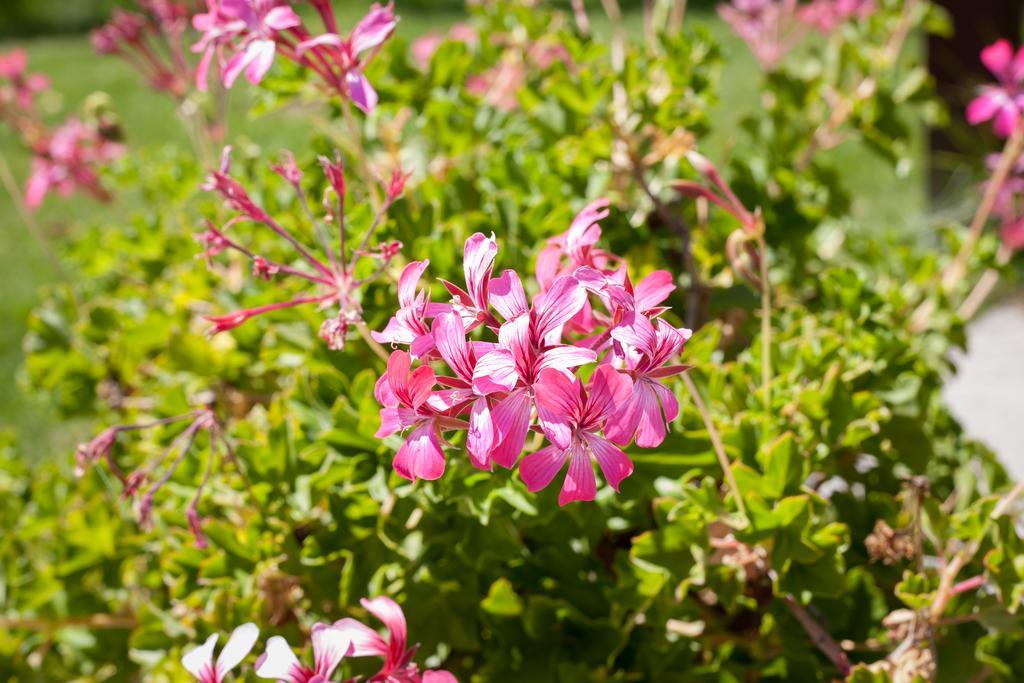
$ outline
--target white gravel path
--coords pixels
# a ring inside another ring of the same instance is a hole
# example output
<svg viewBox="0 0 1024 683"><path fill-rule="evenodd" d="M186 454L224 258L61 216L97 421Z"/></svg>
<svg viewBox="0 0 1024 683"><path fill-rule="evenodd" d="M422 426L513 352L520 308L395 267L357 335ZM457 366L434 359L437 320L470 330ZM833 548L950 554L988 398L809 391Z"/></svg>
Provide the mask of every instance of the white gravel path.
<svg viewBox="0 0 1024 683"><path fill-rule="evenodd" d="M1024 297L1001 304L986 311L971 324L968 331L968 350L966 354L958 353L954 359L959 372L947 385L944 394L949 408L965 428L969 435L984 443L999 455L1015 478L1024 478Z"/></svg>

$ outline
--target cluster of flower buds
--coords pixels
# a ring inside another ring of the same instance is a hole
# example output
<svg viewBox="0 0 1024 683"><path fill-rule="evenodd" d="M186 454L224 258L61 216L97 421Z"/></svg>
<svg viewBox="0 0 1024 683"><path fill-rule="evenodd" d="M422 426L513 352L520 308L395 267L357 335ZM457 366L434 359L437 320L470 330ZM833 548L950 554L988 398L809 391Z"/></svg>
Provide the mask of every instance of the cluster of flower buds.
<svg viewBox="0 0 1024 683"><path fill-rule="evenodd" d="M760 272L761 260L765 256L758 251L766 228L759 208L753 211L746 208L712 162L694 150L690 150L685 155L695 170L703 177L710 187L695 181L676 181L673 188L684 197L706 201L717 206L736 219L740 224L740 228L731 233L726 244L727 256L735 273L760 289L763 285Z"/></svg>
<svg viewBox="0 0 1024 683"><path fill-rule="evenodd" d="M732 0L719 5L718 10L720 15L746 44L765 70L774 70L786 55L799 44L810 28L827 34L831 33L847 21L866 18L876 11L874 0L815 0L804 5L797 0Z"/></svg>
<svg viewBox="0 0 1024 683"><path fill-rule="evenodd" d="M635 440L639 447L659 446L678 413L677 399L663 381L687 369L674 363L691 333L665 322L663 302L675 288L670 273L658 270L633 286L623 260L596 247L601 231L598 222L608 215L606 199L581 211L566 233L551 240L538 257L536 273L539 290L530 302L519 274L510 270L492 278L498 247L495 238L476 233L466 241L464 255L465 287L443 282L452 299L446 303L432 303L427 288L417 289L428 262L413 262L406 267L398 285L399 310L375 340L410 349L394 351L374 393L382 407L379 438L401 432L407 436L392 463L397 474L408 479L437 479L445 472L444 433L465 431L470 462L477 468L491 470L494 464L511 469L519 462L531 431L544 435L550 443L521 459L519 474L531 492L546 488L568 462L559 502L594 499L597 491L592 458L614 489L633 472L632 462L620 448ZM447 366L438 376L434 364Z"/></svg>
<svg viewBox="0 0 1024 683"><path fill-rule="evenodd" d="M978 96L969 105L967 111L967 120L973 126L992 120L996 134L1001 137L1009 137L1020 128L1024 119L1024 45L1015 52L1011 44L1005 40L1000 40L984 49L981 54L981 59L984 64L997 79L997 83L983 86Z"/></svg>
<svg viewBox="0 0 1024 683"><path fill-rule="evenodd" d="M398 20L391 5L374 4L368 13L345 38L341 36L331 0L310 0L324 25L325 33L312 35L287 0L208 0L208 10L193 17L193 25L202 35L192 50L203 55L196 75L198 88L207 88L210 65L217 59L224 87L230 88L243 73L251 83L260 83L271 67L277 53L320 76L331 91L368 113L375 108L379 97L363 72L393 32Z"/></svg>
<svg viewBox="0 0 1024 683"><path fill-rule="evenodd" d="M343 619L331 624L315 624L311 636L313 666L302 663L282 637L274 636L268 639L265 651L254 664L257 677L288 683L327 683L345 658L380 657L384 662L379 672L368 679L372 683L457 683L457 678L445 671L421 671L413 661L416 647L407 647L407 624L401 607L390 598L378 597L361 601L364 608L383 622L388 632L387 640L374 629L352 618ZM259 638L259 629L250 622L235 629L216 660L213 654L219 635L213 634L203 644L187 652L182 659L182 666L201 683L224 683L229 672L240 664L249 654Z"/></svg>
<svg viewBox="0 0 1024 683"><path fill-rule="evenodd" d="M110 22L92 32L93 47L100 55L117 55L141 73L151 87L179 99L185 98L193 78L193 68L187 56L188 47L184 40L191 16L200 9L201 0L137 0L138 12L115 9Z"/></svg>
<svg viewBox="0 0 1024 683"><path fill-rule="evenodd" d="M24 202L28 209L37 209L49 193L56 192L62 196L67 196L77 191L83 191L102 201L108 200L110 196L101 184L98 169L123 154L123 147L113 139L116 132L98 122L90 124L72 116L56 129L51 129L42 118L35 103L36 96L50 85L46 76L28 73L27 55L21 49L0 56L0 121L12 128L20 137L23 144L32 154L31 173L25 188Z"/></svg>
<svg viewBox="0 0 1024 683"><path fill-rule="evenodd" d="M122 483L122 495L127 500L137 500L137 511L140 525L147 527L152 519L152 509L155 496L174 474L192 450L200 434L206 432L209 443L209 453L202 479L186 511L186 517L197 547L205 548L208 544L202 529L202 521L197 507L213 470L218 444L231 460L235 461L234 452L221 423L210 408L201 408L182 415L142 423L109 427L90 441L79 445L76 451L76 475L81 476L96 462L105 461L109 470ZM125 433L161 428L170 425L186 425L156 459L128 473L119 466L113 455L113 449L119 436Z"/></svg>
<svg viewBox="0 0 1024 683"><path fill-rule="evenodd" d="M251 261L253 276L267 281L284 275L305 281L313 290L297 298L208 318L214 334L232 329L261 314L306 305L315 305L324 310L335 305L338 311L324 322L319 333L332 350L343 350L351 326L362 323L361 288L384 272L401 247L398 242L385 243L371 249L373 236L384 221L389 208L403 191L407 176L396 170L384 189L385 200L356 247L350 249L344 213L346 190L344 173L340 160L320 159L329 187L323 203L330 213L324 218L315 214L302 186L303 175L291 153L285 153L283 162L271 168L294 189L319 245L313 249L308 248L285 227L251 199L242 185L230 175L231 149L226 148L220 168L211 174L204 189L218 193L238 215L219 228L211 223L200 237L209 264L216 255L228 250L239 253ZM295 263L279 263L260 256L231 237L232 228L242 222L252 222L264 226L286 241L295 252ZM365 260L374 263L373 271L364 277L357 276L357 269ZM333 222L336 226L339 243L336 247L326 228ZM320 257L313 253L318 248L321 252Z"/></svg>

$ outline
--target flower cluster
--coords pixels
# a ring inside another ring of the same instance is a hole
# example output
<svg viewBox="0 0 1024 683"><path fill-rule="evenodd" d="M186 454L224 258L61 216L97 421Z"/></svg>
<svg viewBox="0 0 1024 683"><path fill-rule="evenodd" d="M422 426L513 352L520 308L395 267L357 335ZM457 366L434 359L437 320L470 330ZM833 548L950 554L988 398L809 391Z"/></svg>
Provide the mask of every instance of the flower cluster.
<svg viewBox="0 0 1024 683"><path fill-rule="evenodd" d="M202 55L196 77L198 88L207 89L209 69L216 58L224 86L230 89L242 73L253 84L261 82L278 54L316 73L333 92L368 113L374 109L378 100L376 92L364 74L366 68L395 29L398 20L391 4L384 6L376 4L345 38L340 35L332 4L329 0L310 0L322 21L325 32L314 37L288 2L281 0L207 0L208 9L193 18L193 27L203 35L192 49Z"/></svg>
<svg viewBox="0 0 1024 683"><path fill-rule="evenodd" d="M319 257L265 210L254 202L241 184L230 175L231 149L226 148L220 168L211 174L204 188L219 194L231 209L239 213L220 228L211 223L200 237L209 264L216 255L228 250L238 252L251 261L253 276L269 281L280 275L304 280L314 290L297 298L208 318L213 325L212 332L217 333L233 329L256 316L274 311L305 305L315 305L323 309L336 305L338 312L323 323L319 333L332 350L343 350L351 326L362 324L360 288L382 273L398 253L400 243L384 243L370 250L370 243L391 205L402 193L407 176L400 171L395 172L385 188L385 200L358 245L350 249L344 215L346 188L344 173L340 161L320 160L330 188L323 201L329 214L323 218L315 214L302 187L303 175L292 154L286 152L283 164L272 166L273 170L291 185L298 197L322 252ZM277 263L259 255L230 236L231 228L243 221L253 222L264 226L285 240L296 253L296 264ZM371 273L363 277L357 277L357 269L365 259L376 263ZM335 247L326 228L335 223L340 244Z"/></svg>
<svg viewBox="0 0 1024 683"><path fill-rule="evenodd" d="M1005 40L1000 40L984 49L981 54L981 60L997 79L998 83L983 86L978 96L969 105L966 112L968 122L973 126L992 120L996 134L1002 137L1008 137L1017 130L1024 115L1024 45L1015 52L1011 44Z"/></svg>
<svg viewBox="0 0 1024 683"><path fill-rule="evenodd" d="M83 191L102 201L108 200L111 195L103 188L99 175L99 168L123 154L123 147L114 140L114 131L99 121L89 124L76 117L71 117L55 129L51 129L41 117L35 104L36 96L47 89L49 81L45 76L27 73L28 57L21 49L0 56L0 120L14 130L32 155L30 176L27 181L23 200L28 209L37 209L49 193L56 192L62 196L68 196L77 191Z"/></svg>
<svg viewBox="0 0 1024 683"><path fill-rule="evenodd" d="M210 408L203 408L181 415L142 423L109 427L90 441L79 445L76 451L76 476L83 476L88 468L101 460L105 461L110 472L118 478L122 485L122 496L129 501L138 497L137 512L140 525L148 526L151 521L154 497L171 478L191 451L201 433L207 433L209 444L209 453L203 477L186 511L186 517L198 548L209 546L202 529L202 520L198 511L198 504L212 473L218 444L222 447L231 461L236 462L233 449L218 418ZM177 434L164 451L156 459L129 473L125 473L113 457L113 449L119 435L129 432L154 429L174 424L186 424L185 428Z"/></svg>
<svg viewBox="0 0 1024 683"><path fill-rule="evenodd" d="M525 457L519 466L520 476L532 492L545 488L569 462L559 501L592 500L597 493L592 457L614 489L633 472L632 462L620 448L634 439L640 447L655 447L664 440L667 424L677 417L679 403L662 381L687 369L671 362L680 354L691 331L676 328L662 319L664 301L675 288L669 273L657 270L633 286L623 260L596 247L601 231L598 222L608 215L606 200L600 200L580 213L565 234L552 239L538 257L536 274L540 291L529 302L520 275L510 269L492 278L498 247L495 238L476 233L466 241L464 253L465 287L443 282L452 299L447 303L432 303L428 290L417 286L428 262L411 262L402 274L398 292L400 308L384 330L373 335L376 341L409 348L392 352L386 373L376 384L375 395L382 406L380 438L401 432L407 435L392 464L397 474L408 479L438 479L446 469L442 433L465 430L470 463L489 471L495 464L511 469L519 462L531 430L544 435L550 443ZM467 337L476 333L490 333L491 341ZM440 376L431 364L447 366ZM587 374L581 369L596 364Z"/></svg>
<svg viewBox="0 0 1024 683"><path fill-rule="evenodd" d="M765 70L773 70L781 61L804 37L808 29L815 29L826 34L834 31L842 24L853 19L863 19L873 14L876 8L873 0L815 0L807 4L802 4L797 0L733 0L719 5L718 10L720 15L744 41Z"/></svg>
<svg viewBox="0 0 1024 683"><path fill-rule="evenodd" d="M372 683L458 683L453 675L445 671L421 671L413 661L416 647L407 648L407 627L404 614L399 605L386 596L361 601L364 608L383 622L389 633L386 640L375 630L354 619L346 618L331 624L315 624L311 637L313 656L312 667L302 663L282 637L276 635L268 639L265 652L257 660L254 671L258 677L289 683L327 683L344 658L381 657L384 662L379 672L368 679ZM181 665L201 683L223 683L228 673L244 660L255 645L259 635L258 627L250 623L236 628L219 656L214 661L214 650L219 635L213 634L202 645L186 652Z"/></svg>
<svg viewBox="0 0 1024 683"><path fill-rule="evenodd" d="M190 18L198 9L199 2L195 0L138 0L138 12L116 9L110 21L92 33L93 48L101 55L117 55L141 73L151 87L179 99L185 96L192 81L194 69L187 56L188 49L185 40Z"/></svg>

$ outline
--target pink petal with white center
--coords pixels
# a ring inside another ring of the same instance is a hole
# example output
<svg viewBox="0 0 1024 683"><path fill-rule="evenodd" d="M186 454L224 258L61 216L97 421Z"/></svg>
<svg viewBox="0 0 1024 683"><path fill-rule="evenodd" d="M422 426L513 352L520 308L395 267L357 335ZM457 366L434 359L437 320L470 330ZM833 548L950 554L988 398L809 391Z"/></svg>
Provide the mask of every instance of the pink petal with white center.
<svg viewBox="0 0 1024 683"><path fill-rule="evenodd" d="M535 358L535 351L531 341L531 315L522 315L506 322L498 329L499 346L511 353L518 371L523 375L530 372ZM527 377L522 377L525 381Z"/></svg>
<svg viewBox="0 0 1024 683"><path fill-rule="evenodd" d="M1007 40L1003 39L983 49L981 53L981 60L986 67L1001 81L1005 82L1009 80L1011 63L1014 56L1011 44Z"/></svg>
<svg viewBox="0 0 1024 683"><path fill-rule="evenodd" d="M531 413L531 403L525 389L520 389L510 394L496 405L492 412L492 417L497 437L497 444L491 453L492 461L507 469L511 469L523 451L530 423Z"/></svg>
<svg viewBox="0 0 1024 683"><path fill-rule="evenodd" d="M314 658L314 670L316 675L321 676L324 680L329 679L340 664L343 658L349 654L352 646L351 640L343 631L324 624L316 624L313 629L311 639Z"/></svg>
<svg viewBox="0 0 1024 683"><path fill-rule="evenodd" d="M663 269L651 273L635 286L634 297L636 310L646 312L658 306L666 300L676 288L671 274Z"/></svg>
<svg viewBox="0 0 1024 683"><path fill-rule="evenodd" d="M567 250L571 259L575 262L581 264L586 262L586 251L598 241L602 233L601 229L597 222L607 217L610 213L608 209L610 202L607 198L601 198L588 205L575 217L566 234Z"/></svg>
<svg viewBox="0 0 1024 683"><path fill-rule="evenodd" d="M468 292L474 305L484 309L488 304L488 291L498 247L493 234L489 238L481 233L476 233L466 240L464 251L464 274Z"/></svg>
<svg viewBox="0 0 1024 683"><path fill-rule="evenodd" d="M554 445L550 445L523 458L519 468L520 476L529 491L535 493L547 487L565 464L569 451Z"/></svg>
<svg viewBox="0 0 1024 683"><path fill-rule="evenodd" d="M542 291L546 291L556 279L560 270L563 253L562 247L556 244L552 244L541 250L536 259L536 277Z"/></svg>
<svg viewBox="0 0 1024 683"><path fill-rule="evenodd" d="M657 335L654 327L646 316L635 311L630 311L623 314L621 321L610 330L610 334L613 339L636 349L643 353L650 355L654 353L657 342Z"/></svg>
<svg viewBox="0 0 1024 683"><path fill-rule="evenodd" d="M351 643L350 657L364 657L369 656L388 657L388 644L377 631L352 618L345 618L334 623L334 627L344 633Z"/></svg>
<svg viewBox="0 0 1024 683"><path fill-rule="evenodd" d="M510 270L506 270L499 277L492 280L489 287L489 297L490 303L506 321L511 320L527 312L529 307L523 286L518 274Z"/></svg>
<svg viewBox="0 0 1024 683"><path fill-rule="evenodd" d="M411 262L404 268L399 280L398 291L398 298L401 308L411 307L415 302L416 298L416 288L423 273L429 265L429 260L425 260L418 262Z"/></svg>
<svg viewBox="0 0 1024 683"><path fill-rule="evenodd" d="M511 391L520 379L511 350L498 348L484 355L477 361L473 374L473 387L479 394L484 395Z"/></svg>
<svg viewBox="0 0 1024 683"><path fill-rule="evenodd" d="M616 492L618 492L622 481L631 475L634 469L633 463L624 452L603 438L588 433L584 438L595 458L605 478Z"/></svg>
<svg viewBox="0 0 1024 683"><path fill-rule="evenodd" d="M215 633L208 637L202 645L192 649L183 656L181 660L182 666L197 679L205 683L220 683L215 677L214 659L213 654L219 636Z"/></svg>
<svg viewBox="0 0 1024 683"><path fill-rule="evenodd" d="M445 468L445 458L433 422L426 422L412 431L396 455L393 461L393 468L398 475L411 481L419 479L430 480L437 480L443 475Z"/></svg>
<svg viewBox="0 0 1024 683"><path fill-rule="evenodd" d="M574 442L569 454L569 467L558 500L559 505L563 506L574 501L592 501L596 496L596 478L590 458L579 442Z"/></svg>
<svg viewBox="0 0 1024 683"><path fill-rule="evenodd" d="M353 53L358 54L377 47L383 43L395 30L397 23L397 18L394 14L392 2L384 7L374 3L367 15L359 22L353 30L350 38Z"/></svg>
<svg viewBox="0 0 1024 683"><path fill-rule="evenodd" d="M462 319L457 313L451 312L437 317L434 322L433 331L435 346L442 358L455 373L459 377L468 381L472 379L474 374L474 364L466 338L466 333Z"/></svg>
<svg viewBox="0 0 1024 683"><path fill-rule="evenodd" d="M196 68L195 80L197 89L201 92L207 92L209 87L209 70L215 51L211 48L204 51L202 56Z"/></svg>
<svg viewBox="0 0 1024 683"><path fill-rule="evenodd" d="M657 395L651 383L642 381L636 383L632 397L621 409L614 419L610 420L605 433L611 441L625 445L635 436L637 445L646 448L656 447L662 443L667 433Z"/></svg>
<svg viewBox="0 0 1024 683"><path fill-rule="evenodd" d="M400 432L417 423L419 417L416 412L404 407L386 407L381 409L380 414L381 425L375 434L376 438L385 438L394 434Z"/></svg>
<svg viewBox="0 0 1024 683"><path fill-rule="evenodd" d="M572 346L561 346L548 349L541 355L538 365L539 370L551 369L559 371L567 375L573 375L572 370L596 361L597 355L594 350Z"/></svg>
<svg viewBox="0 0 1024 683"><path fill-rule="evenodd" d="M362 72L356 69L352 69L346 73L345 78L346 83L350 97L355 105L366 114L370 114L378 104L379 98L375 90Z"/></svg>
<svg viewBox="0 0 1024 683"><path fill-rule="evenodd" d="M299 43L296 47L296 52L297 56L301 57L310 50L325 46L335 48L340 48L345 44L343 39L338 35L331 33L326 33L321 35Z"/></svg>
<svg viewBox="0 0 1024 683"><path fill-rule="evenodd" d="M276 44L272 41L255 41L249 46L248 51L253 53L252 58L246 70L246 76L248 81L252 84L259 84L272 66L276 51Z"/></svg>
<svg viewBox="0 0 1024 683"><path fill-rule="evenodd" d="M264 18L264 24L269 28L276 31L281 31L297 27L301 24L301 20L292 8L286 5L282 5L273 8L268 12Z"/></svg>
<svg viewBox="0 0 1024 683"><path fill-rule="evenodd" d="M301 664L285 639L279 636L274 636L268 639L265 651L257 661L255 667L255 674L261 678L272 679L289 683L303 683L305 673Z"/></svg>
<svg viewBox="0 0 1024 683"><path fill-rule="evenodd" d="M630 400L633 394L633 381L628 375L619 372L612 366L606 364L598 367L592 375L588 389L587 414L593 418L602 421L610 417Z"/></svg>
<svg viewBox="0 0 1024 683"><path fill-rule="evenodd" d="M378 403L386 407L398 407L398 400L391 388L386 371L375 383L374 392L374 396Z"/></svg>
<svg viewBox="0 0 1024 683"><path fill-rule="evenodd" d="M259 629L254 623L247 623L235 628L217 659L216 668L218 676L222 679L233 669L241 663L254 647L259 636Z"/></svg>
<svg viewBox="0 0 1024 683"><path fill-rule="evenodd" d="M491 470L491 464L489 456L495 440L495 428L487 398L481 397L472 403L467 438L467 449L470 454L471 464L480 469Z"/></svg>
<svg viewBox="0 0 1024 683"><path fill-rule="evenodd" d="M386 666L391 667L398 666L405 655L407 639L407 626L403 611L396 602L385 596L381 596L371 599L362 599L361 603L368 611L383 622L389 633L389 651Z"/></svg>
<svg viewBox="0 0 1024 683"><path fill-rule="evenodd" d="M973 100L969 105L966 112L967 121L972 125L977 125L993 118L1000 108L999 100L993 95L995 94L985 90L983 94Z"/></svg>
<svg viewBox="0 0 1024 683"><path fill-rule="evenodd" d="M548 291L538 296L539 302L535 299L534 312L536 331L541 338L545 337L571 319L580 311L587 299L587 292L574 277L567 276L557 279Z"/></svg>

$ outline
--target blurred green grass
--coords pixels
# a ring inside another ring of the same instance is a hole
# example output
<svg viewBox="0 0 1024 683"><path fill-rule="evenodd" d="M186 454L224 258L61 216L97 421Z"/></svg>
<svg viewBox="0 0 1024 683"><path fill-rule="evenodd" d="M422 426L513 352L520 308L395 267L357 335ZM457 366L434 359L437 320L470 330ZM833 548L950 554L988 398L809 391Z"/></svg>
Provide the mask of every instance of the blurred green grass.
<svg viewBox="0 0 1024 683"><path fill-rule="evenodd" d="M28 453L40 454L70 447L89 427L58 422L42 394L17 388L15 379L23 360L21 344L28 314L39 301L40 288L60 277L51 260L22 223L8 194L0 191L0 425L0 429L14 429ZM58 95L42 103L49 110L74 111L92 92L106 92L125 129L130 146L189 145L170 100L147 89L132 69L118 59L94 55L87 36L69 36L0 43L0 53L18 45L29 51L31 70L48 73ZM925 199L921 152L909 174L898 179L884 162L859 147L848 146L832 153L859 197L854 204L854 219L882 221L888 226L920 223ZM756 83L759 71L751 55L712 11L691 12L687 21L705 23L725 48L727 60L722 77L721 100L713 114L717 121L713 137L701 144L711 155L727 154L732 145L736 122L759 105ZM140 205L129 195L106 207L84 198L50 199L36 217L53 241L74 228L75 223L97 221L115 224ZM253 120L246 120L244 96L235 97L232 131L244 134L270 151L303 143L309 127L300 120L280 114ZM422 11L404 14L398 32L409 39L433 29L442 30L461 17L453 12ZM9 131L0 130L0 152L9 160L19 180L24 178L29 160ZM346 3L339 17L343 26L356 21L369 2ZM626 22L631 34L640 33L640 15L631 13ZM608 23L596 19L595 31L607 35Z"/></svg>

